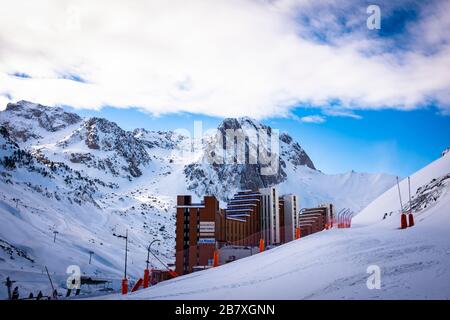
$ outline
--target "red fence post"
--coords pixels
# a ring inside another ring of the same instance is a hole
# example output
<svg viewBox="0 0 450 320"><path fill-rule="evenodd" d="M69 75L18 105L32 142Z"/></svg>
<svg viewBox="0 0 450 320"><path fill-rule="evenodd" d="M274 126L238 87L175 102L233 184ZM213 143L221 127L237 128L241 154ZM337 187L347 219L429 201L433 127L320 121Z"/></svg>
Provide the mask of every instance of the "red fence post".
<svg viewBox="0 0 450 320"><path fill-rule="evenodd" d="M300 228L296 228L295 233L295 238L298 239L301 237L301 232Z"/></svg>
<svg viewBox="0 0 450 320"><path fill-rule="evenodd" d="M219 265L219 255L218 250L216 250L214 251L213 260L213 267L218 267Z"/></svg>
<svg viewBox="0 0 450 320"><path fill-rule="evenodd" d="M122 284L121 291L123 295L127 294L128 292L128 281L125 277L123 280L122 278Z"/></svg>
<svg viewBox="0 0 450 320"><path fill-rule="evenodd" d="M401 216L401 227L399 228L403 229L407 228L407 218L405 213L402 213Z"/></svg>
<svg viewBox="0 0 450 320"><path fill-rule="evenodd" d="M414 220L413 214L411 212L408 216L409 220L409 227L411 227L415 225Z"/></svg>
<svg viewBox="0 0 450 320"><path fill-rule="evenodd" d="M145 269L144 271L143 286L144 288L148 288L149 284L149 269Z"/></svg>

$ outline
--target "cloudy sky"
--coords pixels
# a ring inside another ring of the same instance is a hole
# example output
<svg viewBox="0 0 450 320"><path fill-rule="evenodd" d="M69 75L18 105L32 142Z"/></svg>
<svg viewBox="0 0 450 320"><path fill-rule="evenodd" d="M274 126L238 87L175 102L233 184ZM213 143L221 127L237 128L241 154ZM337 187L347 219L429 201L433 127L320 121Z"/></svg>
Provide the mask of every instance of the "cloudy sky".
<svg viewBox="0 0 450 320"><path fill-rule="evenodd" d="M326 130L333 121L345 121L337 132L342 133L349 123L361 123L376 112L386 116L398 116L393 111L415 115L416 122L423 118L422 112L432 112L431 121L448 123L450 109L450 1L419 1L243 0L198 0L70 1L62 0L12 1L0 0L2 15L0 22L0 109L9 101L28 100L50 105L64 105L87 112L108 107L144 111L152 117L179 117L184 114L215 118L248 116L289 126L285 121L292 121L307 129L319 125ZM368 4L378 4L381 10L381 30L369 30L366 25ZM448 141L448 130L436 135L438 143L428 156L427 161ZM393 131L393 136L377 140L381 144L391 141L401 144ZM342 165L334 168L324 163L330 171L348 168ZM296 132L302 139L309 132Z"/></svg>

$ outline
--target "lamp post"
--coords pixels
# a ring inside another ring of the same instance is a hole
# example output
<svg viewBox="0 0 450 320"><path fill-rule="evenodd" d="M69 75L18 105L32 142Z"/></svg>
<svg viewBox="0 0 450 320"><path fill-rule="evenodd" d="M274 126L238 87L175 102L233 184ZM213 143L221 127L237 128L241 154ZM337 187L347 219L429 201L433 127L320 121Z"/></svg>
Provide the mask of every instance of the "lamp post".
<svg viewBox="0 0 450 320"><path fill-rule="evenodd" d="M126 242L125 251L125 262L124 275L124 279L128 278L127 277L127 260L128 244L128 230L126 230L126 234L125 238Z"/></svg>
<svg viewBox="0 0 450 320"><path fill-rule="evenodd" d="M143 287L146 288L148 287L149 283L150 274L149 267L149 256L151 251L151 247L153 243L158 242L160 242L160 240L156 239L149 244L147 252L146 268L144 271Z"/></svg>
<svg viewBox="0 0 450 320"><path fill-rule="evenodd" d="M118 236L124 238L125 238L126 243L125 244L125 260L124 273L124 277L122 280L122 285L121 290L122 294L127 294L128 290L127 270L127 260L128 242L128 228L126 231L126 235L124 236Z"/></svg>
<svg viewBox="0 0 450 320"><path fill-rule="evenodd" d="M148 247L147 258L146 265L146 269L148 269L149 265L149 257L151 249L152 244L156 242L160 242L160 240L156 239L154 240L150 243Z"/></svg>
<svg viewBox="0 0 450 320"><path fill-rule="evenodd" d="M56 231L53 231L54 235L54 244L56 241L56 235L60 232Z"/></svg>

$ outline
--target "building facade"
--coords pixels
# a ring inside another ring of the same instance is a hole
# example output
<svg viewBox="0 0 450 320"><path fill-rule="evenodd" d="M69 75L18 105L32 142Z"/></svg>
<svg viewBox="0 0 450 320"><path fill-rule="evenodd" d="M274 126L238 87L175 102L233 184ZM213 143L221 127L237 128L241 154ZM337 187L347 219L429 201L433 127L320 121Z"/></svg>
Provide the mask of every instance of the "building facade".
<svg viewBox="0 0 450 320"><path fill-rule="evenodd" d="M213 196L205 196L201 203L193 203L191 196L187 195L178 196L176 210L176 272L180 275L211 267L213 263L215 250L224 249L227 255L221 258L219 254L219 260L227 262L252 254L258 251L261 238L266 247L274 246L294 240L298 229L301 237L318 232L331 227L334 217L332 204L322 205L316 208L300 209L299 196L292 194L279 196L275 188L271 187L258 190L245 190L237 192L227 204L225 209L219 208L219 201Z"/></svg>
<svg viewBox="0 0 450 320"><path fill-rule="evenodd" d="M315 208L311 208L301 209L298 220L300 231L302 236L304 236L330 228L333 226L334 215L333 211L334 209L332 204L326 204Z"/></svg>
<svg viewBox="0 0 450 320"><path fill-rule="evenodd" d="M296 228L298 228L298 217L300 208L299 199L298 195L288 194L280 197L279 201L280 203L280 233L281 243L285 243L294 240L295 236Z"/></svg>
<svg viewBox="0 0 450 320"><path fill-rule="evenodd" d="M281 243L280 234L280 229L279 198L277 190L273 187L259 189L262 196L261 207L261 225L262 239L264 239L266 245L273 245Z"/></svg>
<svg viewBox="0 0 450 320"><path fill-rule="evenodd" d="M216 219L219 214L219 201L213 196L205 196L201 203L192 203L192 197L188 195L182 195L177 197L176 216L176 272L180 275L192 272L196 267L207 266L211 266L216 245Z"/></svg>
<svg viewBox="0 0 450 320"><path fill-rule="evenodd" d="M220 219L220 224L222 239L221 243L232 245L252 246L258 244L261 237L261 205L262 195L258 191L248 190L244 190L235 194L232 199L228 202L227 207L223 212L222 216Z"/></svg>

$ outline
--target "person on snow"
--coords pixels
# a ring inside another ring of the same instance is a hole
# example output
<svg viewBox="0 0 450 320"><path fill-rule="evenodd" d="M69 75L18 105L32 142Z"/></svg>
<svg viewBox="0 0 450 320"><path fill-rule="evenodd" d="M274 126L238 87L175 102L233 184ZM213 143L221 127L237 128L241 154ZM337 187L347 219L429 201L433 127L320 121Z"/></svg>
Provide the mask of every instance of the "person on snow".
<svg viewBox="0 0 450 320"><path fill-rule="evenodd" d="M15 287L12 294L12 300L18 300L19 298L19 294L18 287Z"/></svg>

